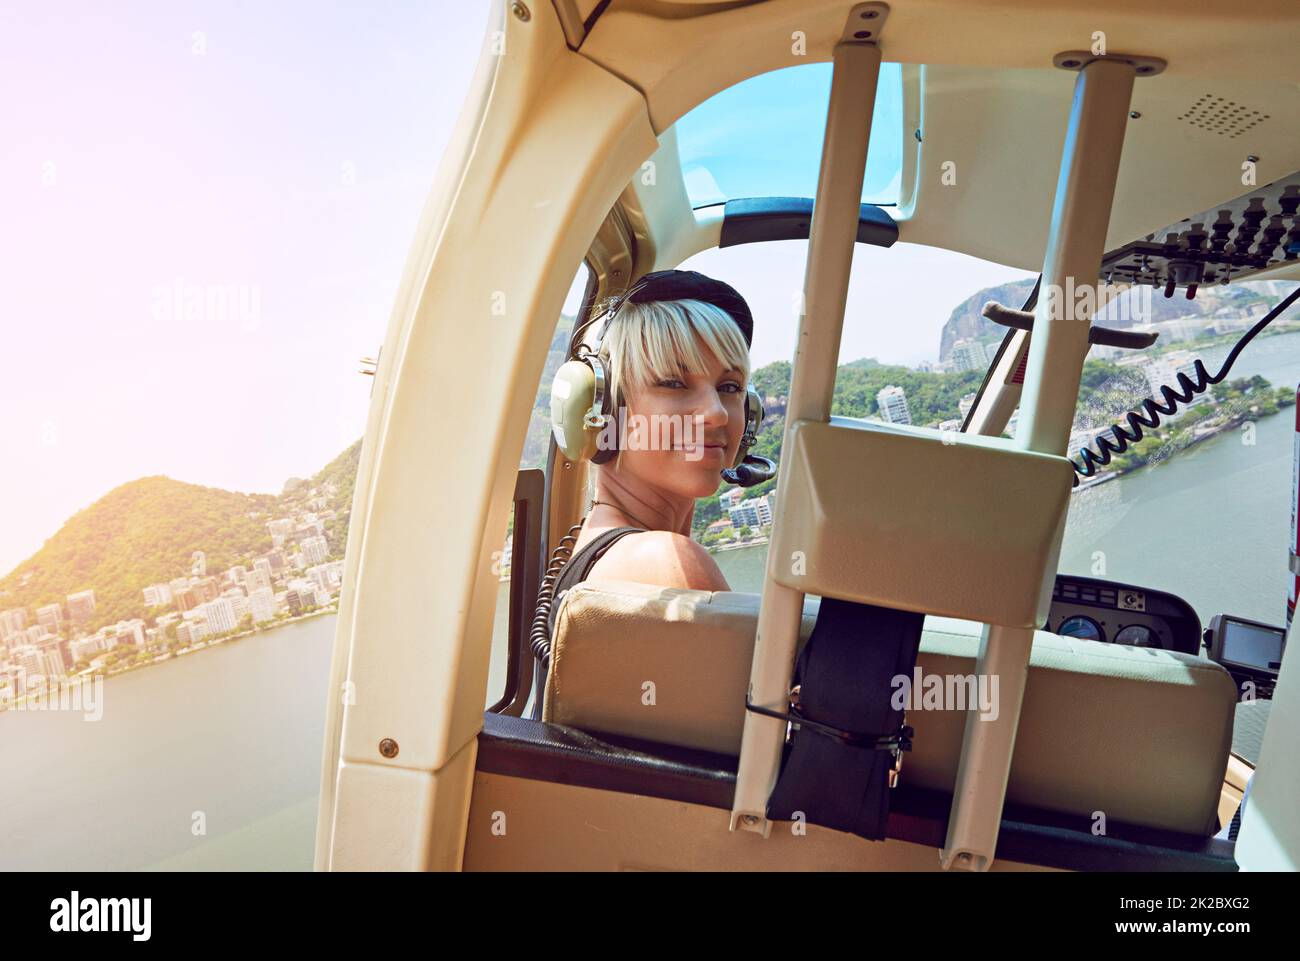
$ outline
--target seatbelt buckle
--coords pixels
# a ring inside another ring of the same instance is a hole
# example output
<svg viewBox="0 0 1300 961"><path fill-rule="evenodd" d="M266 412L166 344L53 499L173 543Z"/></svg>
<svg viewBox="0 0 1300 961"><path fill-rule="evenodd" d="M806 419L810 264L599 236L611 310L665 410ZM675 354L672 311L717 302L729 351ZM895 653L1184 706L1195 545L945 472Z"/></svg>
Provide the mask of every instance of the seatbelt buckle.
<svg viewBox="0 0 1300 961"><path fill-rule="evenodd" d="M892 767L888 772L888 785L890 789L896 788L898 782L902 764L902 755L904 751L910 751L912 746L911 738L915 731L910 727L904 724L899 728L897 744L892 748L894 762Z"/></svg>

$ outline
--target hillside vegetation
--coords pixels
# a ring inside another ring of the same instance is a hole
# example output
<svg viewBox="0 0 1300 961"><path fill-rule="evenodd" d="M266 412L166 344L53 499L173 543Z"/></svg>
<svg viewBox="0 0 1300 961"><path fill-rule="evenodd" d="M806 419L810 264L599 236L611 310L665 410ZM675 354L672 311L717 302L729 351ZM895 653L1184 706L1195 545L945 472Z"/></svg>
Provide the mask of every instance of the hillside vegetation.
<svg viewBox="0 0 1300 961"><path fill-rule="evenodd" d="M332 551L340 552L346 542L348 517L360 449L359 440L309 480L289 485L282 495L238 493L181 482L164 476L145 477L119 486L68 520L36 553L0 580L0 609L27 607L31 616L37 606L66 601L67 594L93 588L97 604L89 629L144 614L143 588L190 573L192 552L204 551L208 572L221 572L236 564L251 566L253 558L273 548L266 522L303 509L308 490L332 481L338 489L328 505L338 513L327 529Z"/></svg>

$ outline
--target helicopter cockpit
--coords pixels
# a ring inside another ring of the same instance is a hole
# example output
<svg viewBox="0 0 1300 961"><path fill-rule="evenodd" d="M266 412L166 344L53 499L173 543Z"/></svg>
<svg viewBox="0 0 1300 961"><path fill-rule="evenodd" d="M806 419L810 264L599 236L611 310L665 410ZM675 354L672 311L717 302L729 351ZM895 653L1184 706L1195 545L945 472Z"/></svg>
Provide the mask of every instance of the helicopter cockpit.
<svg viewBox="0 0 1300 961"><path fill-rule="evenodd" d="M1176 26L1157 44L1145 28L1173 3L1134 12L1107 2L1018 11L1015 42L939 0L907 3L769 3L665 17L637 2L526 20L502 11L518 63L486 66L481 111L466 115L464 165L431 204L429 222L448 224L431 263L412 263L384 358L363 462L349 568L356 595L343 615L334 673L395 684L387 702L338 706L328 736L318 865L503 869L1231 870L1274 863L1300 843L1300 826L1282 812L1289 762L1279 740L1300 689L1283 669L1285 588L1297 580L1295 520L1286 523L1292 423L1280 410L1300 377L1300 348L1290 348L1300 274L1300 86L1263 82L1296 71L1286 44L1263 42L1248 17L1236 24L1179 6ZM777 475L745 490L771 496L766 542L753 580L733 591L697 591L630 582L583 583L548 597L588 506L591 466L551 441L546 398L557 367L576 355L597 305L651 272L786 242L803 256L786 379L764 401ZM909 320L848 311L856 250L884 273L902 244L970 257L1028 272L962 321L968 362L941 417L905 420L843 414L841 344L852 325ZM494 334L511 346L489 378L491 445L471 442L453 506L416 502L420 454L386 477L375 466L416 441L426 381L458 382L451 357L482 334L432 322L505 288ZM366 578L436 517L445 545L474 544L472 571L452 548L434 563L423 656L364 640L405 623ZM759 172L789 158L730 149L747 93L816 169L758 190ZM1291 540L1275 579L1241 561L1234 530L1248 543ZM1168 307L1239 290L1250 295L1213 312L1213 335ZM1270 698L1284 707L1246 750L1242 717ZM787 133L800 116L777 91L790 92L821 133L816 142ZM530 436L545 443L545 463L518 470L513 457ZM509 522L509 582L488 562ZM424 839L413 853L378 842L405 830ZM578 260L573 312L554 324ZM494 268L465 259L492 237ZM402 744L402 763L373 751L382 739ZM954 16L979 34L945 42ZM372 808L384 782L407 799ZM1230 505L1238 490L1261 492L1239 511ZM514 147L487 170L491 145Z"/></svg>

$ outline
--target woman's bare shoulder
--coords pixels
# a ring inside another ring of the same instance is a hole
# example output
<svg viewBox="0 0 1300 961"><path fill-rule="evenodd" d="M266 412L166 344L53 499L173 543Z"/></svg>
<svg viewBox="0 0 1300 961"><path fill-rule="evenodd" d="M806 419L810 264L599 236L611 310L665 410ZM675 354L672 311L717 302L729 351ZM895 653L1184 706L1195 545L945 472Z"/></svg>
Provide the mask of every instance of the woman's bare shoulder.
<svg viewBox="0 0 1300 961"><path fill-rule="evenodd" d="M593 566L588 580L624 580L663 586L714 591L731 590L725 577L708 551L689 537L669 531L646 531L619 538Z"/></svg>

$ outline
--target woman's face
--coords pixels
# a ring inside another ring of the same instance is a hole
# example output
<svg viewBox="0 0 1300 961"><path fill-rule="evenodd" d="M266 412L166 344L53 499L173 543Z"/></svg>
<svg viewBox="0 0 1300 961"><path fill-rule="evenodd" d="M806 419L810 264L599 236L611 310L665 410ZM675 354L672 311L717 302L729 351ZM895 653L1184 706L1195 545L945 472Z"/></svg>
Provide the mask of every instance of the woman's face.
<svg viewBox="0 0 1300 961"><path fill-rule="evenodd" d="M746 385L743 372L725 367L724 363L703 348L709 366L704 374L684 373L662 379L627 396L627 444L620 454L617 471L670 494L692 499L714 495L721 481L720 472L734 463L744 429Z"/></svg>

